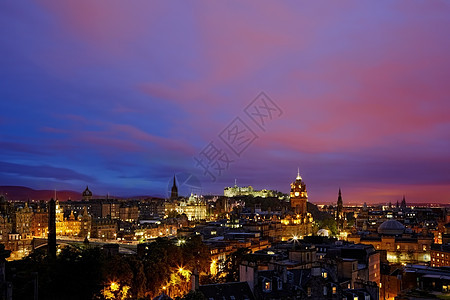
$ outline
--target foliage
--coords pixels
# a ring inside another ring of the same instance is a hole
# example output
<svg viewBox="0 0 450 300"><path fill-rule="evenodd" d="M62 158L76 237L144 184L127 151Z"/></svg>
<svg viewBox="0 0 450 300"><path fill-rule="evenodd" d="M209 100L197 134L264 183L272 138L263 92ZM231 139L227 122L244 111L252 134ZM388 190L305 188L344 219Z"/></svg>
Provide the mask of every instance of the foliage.
<svg viewBox="0 0 450 300"><path fill-rule="evenodd" d="M333 217L330 217L319 220L317 222L319 229L326 229L330 231L332 236L335 236L337 233L337 226L336 221Z"/></svg>
<svg viewBox="0 0 450 300"><path fill-rule="evenodd" d="M122 300L129 299L129 295L128 290L129 292L130 287L126 285L122 285L116 282L111 282L111 284L104 288L101 293L105 300Z"/></svg>
<svg viewBox="0 0 450 300"><path fill-rule="evenodd" d="M230 282L239 281L239 267L242 261L244 260L245 256L251 252L249 248L239 248L239 249L231 253L227 258L224 264L225 281Z"/></svg>
<svg viewBox="0 0 450 300"><path fill-rule="evenodd" d="M32 282L37 279L40 299L61 299L61 295L64 295L64 299L91 299L94 294L98 291L102 281L102 270L103 258L100 249L96 248L83 250L68 247L63 248L55 260L48 260L44 252L37 251L23 260L11 262L7 264L8 269L6 273L14 278L8 279L13 281L13 293L16 299L32 299L34 290Z"/></svg>
<svg viewBox="0 0 450 300"><path fill-rule="evenodd" d="M100 248L91 246L78 248L68 247L63 248L54 260L48 259L45 251L36 251L23 260L7 263L9 280L13 281L14 294L17 299L32 299L34 289L33 282L37 278L40 299L92 299L94 295L99 299L139 299L157 296L162 293L164 287L174 295L181 295L189 291L191 274L195 269L201 274L208 274L211 260L209 249L202 242L200 236L194 236L178 246L173 241L166 238L159 238L148 244L148 249L143 257L120 255L109 257L104 256ZM111 283L117 284L120 288L116 289Z"/></svg>

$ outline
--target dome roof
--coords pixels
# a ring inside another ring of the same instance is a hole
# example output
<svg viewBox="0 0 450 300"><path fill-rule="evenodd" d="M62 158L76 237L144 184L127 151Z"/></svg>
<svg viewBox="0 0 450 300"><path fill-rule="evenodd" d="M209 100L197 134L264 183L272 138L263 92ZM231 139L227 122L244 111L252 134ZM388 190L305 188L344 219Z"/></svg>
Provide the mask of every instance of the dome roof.
<svg viewBox="0 0 450 300"><path fill-rule="evenodd" d="M403 234L405 229L405 226L401 223L395 220L388 220L384 222L378 227L378 232L379 234L392 235L396 235Z"/></svg>
<svg viewBox="0 0 450 300"><path fill-rule="evenodd" d="M320 229L317 233L318 236L323 236L328 237L329 235L329 233L327 229Z"/></svg>

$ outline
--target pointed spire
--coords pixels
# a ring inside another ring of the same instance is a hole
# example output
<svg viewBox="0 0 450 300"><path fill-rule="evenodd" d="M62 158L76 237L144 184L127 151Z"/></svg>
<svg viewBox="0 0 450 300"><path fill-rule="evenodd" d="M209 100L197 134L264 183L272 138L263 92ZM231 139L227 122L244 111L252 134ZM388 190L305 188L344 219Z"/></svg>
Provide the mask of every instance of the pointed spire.
<svg viewBox="0 0 450 300"><path fill-rule="evenodd" d="M302 180L301 176L300 175L299 169L298 167L298 171L297 175L296 180Z"/></svg>
<svg viewBox="0 0 450 300"><path fill-rule="evenodd" d="M343 202L342 200L341 189L339 188L338 198L337 203L338 207L340 206L342 207Z"/></svg>
<svg viewBox="0 0 450 300"><path fill-rule="evenodd" d="M178 197L178 189L176 185L176 177L174 174L173 181L173 185L171 191L171 197L170 197L173 201L173 199L177 199Z"/></svg>

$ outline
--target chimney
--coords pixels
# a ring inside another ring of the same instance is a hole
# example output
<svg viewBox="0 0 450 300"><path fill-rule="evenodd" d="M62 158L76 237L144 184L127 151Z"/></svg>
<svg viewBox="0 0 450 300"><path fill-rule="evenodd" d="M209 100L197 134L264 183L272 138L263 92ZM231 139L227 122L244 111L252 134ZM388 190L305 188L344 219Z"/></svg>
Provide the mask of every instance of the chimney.
<svg viewBox="0 0 450 300"><path fill-rule="evenodd" d="M285 266L283 266L282 271L282 280L284 284L287 283L287 267Z"/></svg>

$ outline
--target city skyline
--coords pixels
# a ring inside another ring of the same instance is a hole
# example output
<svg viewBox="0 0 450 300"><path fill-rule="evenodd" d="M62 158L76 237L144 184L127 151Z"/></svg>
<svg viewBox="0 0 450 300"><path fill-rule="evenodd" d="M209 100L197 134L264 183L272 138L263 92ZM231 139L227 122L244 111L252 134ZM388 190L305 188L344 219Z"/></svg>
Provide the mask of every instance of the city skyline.
<svg viewBox="0 0 450 300"><path fill-rule="evenodd" d="M354 1L324 5L313 3L212 4L198 5L183 3L142 2L140 7L113 0L108 5L86 1L68 2L46 1L40 2L0 3L0 25L2 55L0 59L0 186L15 185L38 189L83 191L87 184L95 194L124 196L145 195L164 195L174 174L193 175L204 193L222 194L225 186L233 186L237 177L238 185L278 190L287 194L299 168L311 202L335 202L340 187L344 203L394 203L405 195L408 202L450 203L450 136L449 101L450 39L450 4L443 2L395 2L359 3ZM233 161L215 180L205 175L194 159L211 142L222 146ZM257 137L236 155L223 144L223 133L238 117ZM262 92L279 108L279 113L262 129L244 111Z"/></svg>

